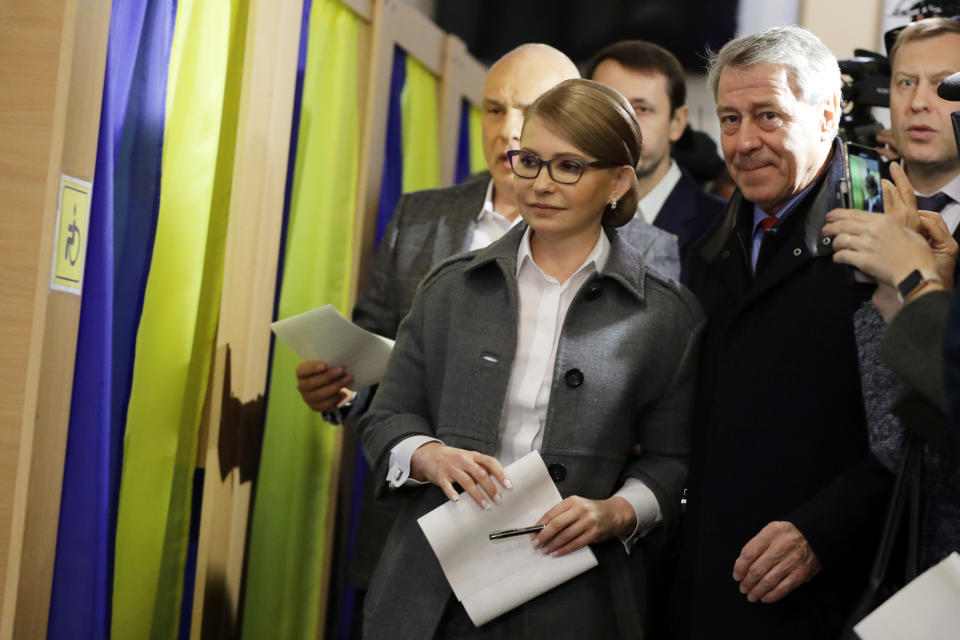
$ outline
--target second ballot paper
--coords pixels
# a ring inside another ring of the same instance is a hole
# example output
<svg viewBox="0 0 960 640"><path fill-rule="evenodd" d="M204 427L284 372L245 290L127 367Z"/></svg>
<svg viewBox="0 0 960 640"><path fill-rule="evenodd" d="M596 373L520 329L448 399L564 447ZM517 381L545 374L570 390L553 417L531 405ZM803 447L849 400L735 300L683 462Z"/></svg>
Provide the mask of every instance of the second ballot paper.
<svg viewBox="0 0 960 640"><path fill-rule="evenodd" d="M383 375L393 347L394 341L362 329L345 318L330 304L271 323L271 328L280 340L304 361L321 361L342 367L353 376L353 388L359 389L371 386L379 382Z"/></svg>
<svg viewBox="0 0 960 640"><path fill-rule="evenodd" d="M464 607L473 623L478 626L536 597L597 565L596 557L588 546L561 557L545 555L533 547L531 534L491 541L488 536L490 532L532 525L547 511L562 499L539 453L534 450L504 469L513 486L512 490L500 490L502 502L485 511L465 492L457 502L448 501L417 520L438 559L452 590Z"/></svg>

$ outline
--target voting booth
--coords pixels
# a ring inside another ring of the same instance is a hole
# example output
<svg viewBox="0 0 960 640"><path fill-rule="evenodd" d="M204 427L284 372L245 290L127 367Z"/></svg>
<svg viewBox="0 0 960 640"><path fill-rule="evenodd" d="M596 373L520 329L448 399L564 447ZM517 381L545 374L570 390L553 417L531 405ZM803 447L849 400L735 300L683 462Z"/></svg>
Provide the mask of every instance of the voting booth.
<svg viewBox="0 0 960 640"><path fill-rule="evenodd" d="M3 134L0 138L3 255L2 450L0 473L1 638L338 637L345 633L343 568L355 522L354 478L361 478L355 433L325 423L303 404L295 388L295 357L271 341L269 323L276 318L331 303L347 316L365 279L380 225L401 191L448 185L483 166L478 130L483 68L461 43L401 0L159 0L14 2L1 25Z"/></svg>

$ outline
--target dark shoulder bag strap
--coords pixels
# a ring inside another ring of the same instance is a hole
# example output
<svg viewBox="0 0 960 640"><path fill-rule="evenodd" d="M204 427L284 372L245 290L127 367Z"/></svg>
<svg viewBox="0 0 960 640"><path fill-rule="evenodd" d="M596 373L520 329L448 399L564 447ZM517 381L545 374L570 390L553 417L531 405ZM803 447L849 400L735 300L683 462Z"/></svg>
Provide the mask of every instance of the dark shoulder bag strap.
<svg viewBox="0 0 960 640"><path fill-rule="evenodd" d="M910 581L917 575L919 542L920 484L924 448L921 439L908 429L906 436L906 444L902 463L898 471L881 538L865 592L853 612L848 619L841 637L845 640L857 640L859 637L852 628L881 603L886 595L882 590L887 577L890 560L906 507L909 501L908 542L905 576L906 581Z"/></svg>

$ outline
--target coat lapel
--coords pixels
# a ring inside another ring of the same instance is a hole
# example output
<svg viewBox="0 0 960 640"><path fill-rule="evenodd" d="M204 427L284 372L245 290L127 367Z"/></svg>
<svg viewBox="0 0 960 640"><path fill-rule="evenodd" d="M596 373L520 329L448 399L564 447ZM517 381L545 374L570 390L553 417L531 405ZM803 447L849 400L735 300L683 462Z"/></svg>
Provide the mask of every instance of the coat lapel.
<svg viewBox="0 0 960 640"><path fill-rule="evenodd" d="M438 242L435 250L446 249L451 249L439 259L469 250L474 232L477 225L477 218L483 206L489 182L489 173L482 176L474 179L464 185L456 203L452 207L459 211L464 211L464 215L450 216L450 224L447 228L450 237L444 242Z"/></svg>
<svg viewBox="0 0 960 640"><path fill-rule="evenodd" d="M752 205L737 191L730 200L724 219L712 236L702 247L701 256L709 265L710 272L717 277L733 299L742 299L750 287L752 276L750 270L750 236L743 223L752 216Z"/></svg>
<svg viewBox="0 0 960 640"><path fill-rule="evenodd" d="M830 239L822 236L822 229L826 221L825 216L831 210L841 205L836 186L843 177L843 151L835 144L832 157L818 182L804 198L796 204L783 223L779 235L768 239L772 246L761 248L754 284L747 299L747 303L763 295L817 258L831 259Z"/></svg>

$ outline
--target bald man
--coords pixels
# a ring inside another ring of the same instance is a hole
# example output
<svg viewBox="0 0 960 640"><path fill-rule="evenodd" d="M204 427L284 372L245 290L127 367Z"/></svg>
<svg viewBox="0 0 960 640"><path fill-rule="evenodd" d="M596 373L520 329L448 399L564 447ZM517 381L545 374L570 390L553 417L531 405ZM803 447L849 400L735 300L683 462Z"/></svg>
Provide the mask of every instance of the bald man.
<svg viewBox="0 0 960 640"><path fill-rule="evenodd" d="M353 318L359 326L392 339L410 307L418 283L436 263L457 253L482 248L495 241L520 221L513 186L513 175L505 153L518 147L525 109L542 94L565 79L580 77L577 68L565 54L545 44L524 44L506 54L490 68L483 89L482 116L483 150L490 170L456 186L402 195L375 255L371 280L354 307ZM305 362L297 367L298 387L305 402L333 422L329 413L338 405L346 420L356 419L366 410L373 392L369 389L350 391L351 374L333 363ZM368 498L361 509L360 529L350 570L351 582L359 588L366 588L394 517L392 511ZM618 231L640 250L650 266L673 279L679 276L678 249L674 237L636 219ZM380 477L367 482L383 482Z"/></svg>

